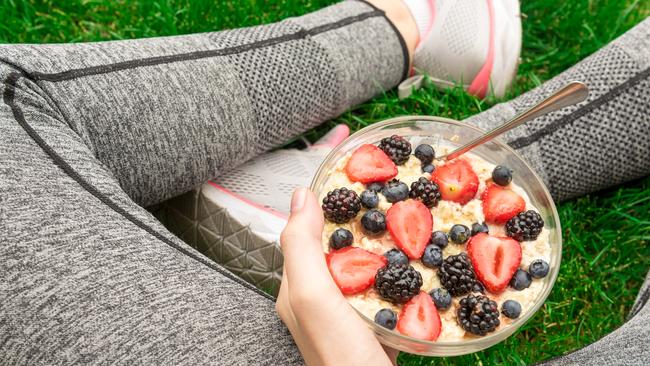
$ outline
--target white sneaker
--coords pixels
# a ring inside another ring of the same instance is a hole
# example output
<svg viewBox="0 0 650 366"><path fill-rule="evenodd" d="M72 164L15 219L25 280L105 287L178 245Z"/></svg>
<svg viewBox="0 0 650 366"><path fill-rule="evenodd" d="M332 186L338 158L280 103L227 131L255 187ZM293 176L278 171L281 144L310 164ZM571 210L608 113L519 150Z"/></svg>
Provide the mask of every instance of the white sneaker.
<svg viewBox="0 0 650 366"><path fill-rule="evenodd" d="M404 0L418 26L420 33L420 40L416 48L413 61L415 71L419 74L402 82L398 88L400 99L409 96L413 88L419 88L424 80L423 74L427 74L432 82L440 88L448 88L461 83L469 93L482 98L489 94L502 98L516 74L521 47L522 32L518 0Z"/></svg>
<svg viewBox="0 0 650 366"><path fill-rule="evenodd" d="M319 141L305 150L285 149L265 154L242 165L205 184L196 190L164 202L154 212L169 230L210 258L247 281L275 295L281 282L283 261L279 245L279 236L286 223L290 208L290 196L296 186L309 186L317 168L331 150L350 134L346 125L338 125Z"/></svg>

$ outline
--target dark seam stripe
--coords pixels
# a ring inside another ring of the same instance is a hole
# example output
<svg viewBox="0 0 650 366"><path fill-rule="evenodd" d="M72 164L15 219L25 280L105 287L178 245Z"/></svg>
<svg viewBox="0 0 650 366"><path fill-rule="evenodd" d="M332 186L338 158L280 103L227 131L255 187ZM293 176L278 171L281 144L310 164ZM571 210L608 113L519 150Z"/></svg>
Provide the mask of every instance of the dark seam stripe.
<svg viewBox="0 0 650 366"><path fill-rule="evenodd" d="M260 295L271 300L275 300L272 296L266 293L209 260L205 257L199 256L174 242L165 236L153 229L142 221L121 207L98 190L92 185L82 178L80 174L73 168L45 142L41 136L27 123L21 110L15 101L15 92L18 82L22 76L20 72L13 72L4 80L5 88L3 95L3 102L9 106L12 111L14 118L25 131L50 157L54 162L60 168L83 188L94 196L111 209L151 235L185 255L199 262L229 278Z"/></svg>
<svg viewBox="0 0 650 366"><path fill-rule="evenodd" d="M564 116L528 136L515 139L508 144L513 148L518 149L531 145L542 138L586 115L602 105L608 103L628 89L634 86L647 78L650 74L650 68L647 68L621 84L613 88L595 100L579 108L572 113Z"/></svg>
<svg viewBox="0 0 650 366"><path fill-rule="evenodd" d="M404 80L408 78L410 67L410 59L408 49L406 42L404 38L395 25L386 15L384 11L378 8L374 5L365 0L357 0L371 7L376 11L380 12L383 17L388 23L398 38L402 52L403 60L403 67L401 80Z"/></svg>
<svg viewBox="0 0 650 366"><path fill-rule="evenodd" d="M244 52L256 49L264 48L294 40L306 38L308 36L313 36L370 18L385 15L380 10L374 10L373 11L362 13L355 16L346 17L335 22L323 25L310 29L297 31L293 33L236 46L221 49L198 51L193 52L124 61L111 64L101 65L84 68L70 70L57 73L48 73L34 72L30 74L34 80L41 81L57 82L70 80L86 76L97 75L141 67L159 65L183 61L195 60L213 57L230 55Z"/></svg>

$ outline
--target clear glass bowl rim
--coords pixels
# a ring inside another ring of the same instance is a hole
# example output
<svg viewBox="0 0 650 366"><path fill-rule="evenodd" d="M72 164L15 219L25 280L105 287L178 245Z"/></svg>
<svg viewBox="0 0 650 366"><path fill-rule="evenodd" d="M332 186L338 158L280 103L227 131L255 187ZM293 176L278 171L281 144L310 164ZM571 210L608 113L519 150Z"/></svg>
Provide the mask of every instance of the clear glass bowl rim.
<svg viewBox="0 0 650 366"><path fill-rule="evenodd" d="M407 336L391 330L376 325L373 320L368 318L354 307L355 311L370 325L375 332L387 337L392 337L413 343L418 343L431 347L460 346L475 346L486 348L503 340L511 335L531 318L544 304L554 285L558 275L561 262L562 246L562 231L558 213L554 202L546 186L538 175L522 157L509 146L496 137L490 142L495 143L519 159L528 169L541 188L549 203L553 218L556 224L558 242L553 244L559 246L550 259L558 264L552 267L548 278L549 284L544 290L536 303L524 314L514 321L507 327L484 337L459 341L427 341ZM482 129L459 121L442 117L411 115L387 119L374 123L359 130L347 138L329 153L318 168L311 183L310 188L314 193L319 194L315 190L315 186L329 161L341 150L347 141L357 138L369 132L382 129L394 125L410 121L425 121L446 123L474 130L479 133L486 133Z"/></svg>

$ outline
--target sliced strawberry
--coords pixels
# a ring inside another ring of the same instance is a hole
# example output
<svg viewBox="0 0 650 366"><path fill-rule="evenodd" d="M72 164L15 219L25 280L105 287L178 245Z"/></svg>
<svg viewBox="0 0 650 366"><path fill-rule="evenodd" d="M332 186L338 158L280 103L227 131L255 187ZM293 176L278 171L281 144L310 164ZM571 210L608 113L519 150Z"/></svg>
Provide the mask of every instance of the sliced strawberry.
<svg viewBox="0 0 650 366"><path fill-rule="evenodd" d="M389 208L386 215L387 227L391 236L396 243L409 258L414 259L419 259L422 255L431 235L433 226L433 219L430 211L421 201L412 199L398 202Z"/></svg>
<svg viewBox="0 0 650 366"><path fill-rule="evenodd" d="M362 291L368 288L374 284L376 272L381 268L387 264L387 260L384 256L375 254L357 247L346 247L346 248L330 252L326 256L326 260L330 274L341 291L345 295L351 295Z"/></svg>
<svg viewBox="0 0 650 366"><path fill-rule="evenodd" d="M431 179L439 186L441 195L443 200L447 200L459 203L463 205L473 199L478 189L479 183L478 179L469 162L463 159L457 159L436 168L432 174Z"/></svg>
<svg viewBox="0 0 650 366"><path fill-rule="evenodd" d="M440 317L435 305L430 295L425 292L421 292L404 305L397 324L397 329L400 333L414 338L431 341L435 341L438 337L441 331L442 326Z"/></svg>
<svg viewBox="0 0 650 366"><path fill-rule="evenodd" d="M467 245L467 252L478 278L488 290L493 293L500 293L505 289L514 274L519 267L521 262L522 252L519 242L509 237L501 237L491 236L485 233L481 233L472 237Z"/></svg>
<svg viewBox="0 0 650 366"><path fill-rule="evenodd" d="M357 149L352 155L346 164L345 171L349 179L354 182L368 183L375 182L382 182L394 178L398 172L397 167L393 161L380 149L376 145L364 144Z"/></svg>
<svg viewBox="0 0 650 366"><path fill-rule="evenodd" d="M490 223L499 224L503 224L519 213L525 210L526 205L524 199L512 190L511 189L494 184L489 184L482 196L482 204L485 220Z"/></svg>

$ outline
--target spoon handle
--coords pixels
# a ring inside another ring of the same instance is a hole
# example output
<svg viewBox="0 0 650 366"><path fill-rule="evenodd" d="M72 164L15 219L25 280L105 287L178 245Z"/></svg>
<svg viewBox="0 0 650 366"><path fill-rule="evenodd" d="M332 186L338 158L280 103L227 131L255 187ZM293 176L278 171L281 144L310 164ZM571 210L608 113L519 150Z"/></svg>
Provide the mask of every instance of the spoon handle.
<svg viewBox="0 0 650 366"><path fill-rule="evenodd" d="M455 158L483 143L491 140L495 137L520 125L535 118L560 109L583 101L588 97L588 89L586 85L580 82L573 81L532 107L518 114L509 121L484 134L446 155L443 160L450 160Z"/></svg>

